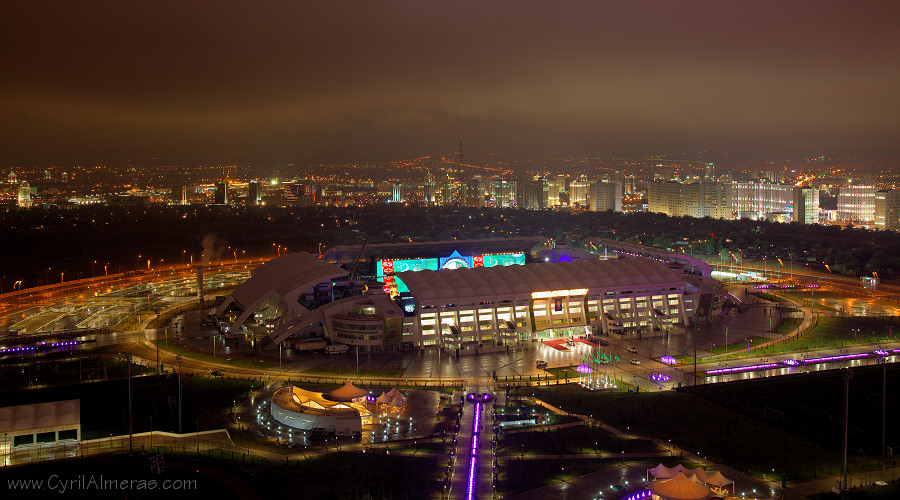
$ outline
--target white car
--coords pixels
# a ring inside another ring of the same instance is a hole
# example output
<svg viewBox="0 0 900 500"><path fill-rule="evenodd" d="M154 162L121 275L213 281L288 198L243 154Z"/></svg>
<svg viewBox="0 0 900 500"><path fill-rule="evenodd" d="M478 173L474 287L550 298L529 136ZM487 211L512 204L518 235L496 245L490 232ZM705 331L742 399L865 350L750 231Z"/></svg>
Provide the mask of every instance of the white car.
<svg viewBox="0 0 900 500"><path fill-rule="evenodd" d="M546 361L540 360L536 362L536 368L541 369L547 368L548 365Z"/></svg>
<svg viewBox="0 0 900 500"><path fill-rule="evenodd" d="M640 365L641 363L638 359L634 358L631 358L630 362L634 365Z"/></svg>

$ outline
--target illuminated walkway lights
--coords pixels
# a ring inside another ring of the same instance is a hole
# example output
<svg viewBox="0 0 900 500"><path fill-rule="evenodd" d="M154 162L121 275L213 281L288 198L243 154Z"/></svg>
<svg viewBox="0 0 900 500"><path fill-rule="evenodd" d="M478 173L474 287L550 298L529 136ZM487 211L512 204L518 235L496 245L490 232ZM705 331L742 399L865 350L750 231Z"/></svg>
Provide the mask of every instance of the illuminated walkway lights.
<svg viewBox="0 0 900 500"><path fill-rule="evenodd" d="M846 359L853 359L865 357L869 356L869 353L859 353L855 354L851 354L818 358L806 359L803 360L804 363L816 363L823 362L838 361Z"/></svg>
<svg viewBox="0 0 900 500"><path fill-rule="evenodd" d="M710 375L726 373L731 373L748 371L765 369L778 367L782 366L778 363L768 363L766 364L753 365L747 366L726 368L710 370L706 371L706 374Z"/></svg>
<svg viewBox="0 0 900 500"><path fill-rule="evenodd" d="M627 495L620 500L638 500L646 498L649 498L652 494L651 490L647 489L648 490L643 490Z"/></svg>
<svg viewBox="0 0 900 500"><path fill-rule="evenodd" d="M479 441L480 423L481 401L475 402L474 413L475 411L472 429L472 438L470 452L469 474L467 486L466 500L472 500L475 498L474 493L475 481L477 473L478 439ZM471 399L475 399L474 395L470 395Z"/></svg>

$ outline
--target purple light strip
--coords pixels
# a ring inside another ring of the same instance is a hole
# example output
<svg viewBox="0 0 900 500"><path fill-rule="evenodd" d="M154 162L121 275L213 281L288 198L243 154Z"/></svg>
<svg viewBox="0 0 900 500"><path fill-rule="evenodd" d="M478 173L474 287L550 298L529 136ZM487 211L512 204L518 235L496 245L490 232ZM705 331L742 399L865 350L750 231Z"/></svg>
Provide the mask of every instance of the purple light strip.
<svg viewBox="0 0 900 500"><path fill-rule="evenodd" d="M466 500L474 500L474 487L477 470L478 441L480 429L480 418L481 402L477 402L474 409L475 413L472 430L472 437L470 453L469 475L468 479L467 488Z"/></svg>
<svg viewBox="0 0 900 500"><path fill-rule="evenodd" d="M846 359L852 359L864 357L869 356L869 353L859 353L855 354L851 354L819 358L807 359L801 360L805 363L816 363L823 362L838 361Z"/></svg>
<svg viewBox="0 0 900 500"><path fill-rule="evenodd" d="M42 343L36 346L28 346L9 348L0 349L0 353L22 352L29 351L33 351L40 347L45 349L50 348L54 349L62 347L76 346L80 343L77 341L67 341L69 342L47 343Z"/></svg>
<svg viewBox="0 0 900 500"><path fill-rule="evenodd" d="M715 374L739 372L756 370L772 368L782 366L778 363L770 363L766 364L754 365L749 366L726 368L710 370L706 371L706 374L711 375Z"/></svg>

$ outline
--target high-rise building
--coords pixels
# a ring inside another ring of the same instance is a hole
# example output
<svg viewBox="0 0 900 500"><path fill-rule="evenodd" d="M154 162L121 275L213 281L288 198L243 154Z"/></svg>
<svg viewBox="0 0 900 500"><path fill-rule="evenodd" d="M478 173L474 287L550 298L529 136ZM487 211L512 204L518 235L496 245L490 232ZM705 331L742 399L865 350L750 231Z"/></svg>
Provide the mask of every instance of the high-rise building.
<svg viewBox="0 0 900 500"><path fill-rule="evenodd" d="M429 170L426 174L424 185L424 195L425 203L429 205L438 204L439 196L439 187L432 173Z"/></svg>
<svg viewBox="0 0 900 500"><path fill-rule="evenodd" d="M516 202L516 181L511 181L500 178L493 178L491 184L491 197L494 203L494 206L498 208L506 208L515 206Z"/></svg>
<svg viewBox="0 0 900 500"><path fill-rule="evenodd" d="M480 175L476 175L466 182L466 198L465 205L469 207L476 207L476 208L484 206L484 195L483 180Z"/></svg>
<svg viewBox="0 0 900 500"><path fill-rule="evenodd" d="M690 216L700 218L707 217L722 219L732 219L732 198L731 185L713 182L697 182L693 183L661 182L655 181L648 183L648 211L677 217Z"/></svg>
<svg viewBox="0 0 900 500"><path fill-rule="evenodd" d="M260 205L262 200L261 183L257 180L251 180L248 185L248 205Z"/></svg>
<svg viewBox="0 0 900 500"><path fill-rule="evenodd" d="M703 178L706 180L715 180L716 178L715 168L714 163L710 162L705 164L704 169L704 173Z"/></svg>
<svg viewBox="0 0 900 500"><path fill-rule="evenodd" d="M818 189L810 187L793 187L793 221L805 225L818 224L819 220L819 193Z"/></svg>
<svg viewBox="0 0 900 500"><path fill-rule="evenodd" d="M221 181L216 184L214 199L214 204L228 204L228 185L226 181Z"/></svg>
<svg viewBox="0 0 900 500"><path fill-rule="evenodd" d="M876 192L875 197L874 226L879 229L896 231L900 230L900 190L882 190Z"/></svg>
<svg viewBox="0 0 900 500"><path fill-rule="evenodd" d="M850 185L839 187L837 209L837 217L841 220L855 224L874 224L875 214L875 199L876 187L873 185L862 185L850 184Z"/></svg>
<svg viewBox="0 0 900 500"><path fill-rule="evenodd" d="M586 175L582 174L580 177L572 181L569 186L569 205L572 207L578 206L587 208L588 204L588 195L592 182L588 179Z"/></svg>
<svg viewBox="0 0 900 500"><path fill-rule="evenodd" d="M11 184L16 184L17 182L17 176L15 172L14 171L10 171L7 178L7 182Z"/></svg>
<svg viewBox="0 0 900 500"><path fill-rule="evenodd" d="M784 175L782 171L778 170L771 169L761 172L760 178L764 178L773 183L784 183Z"/></svg>
<svg viewBox="0 0 900 500"><path fill-rule="evenodd" d="M549 184L547 180L541 177L535 177L530 179L526 179L518 182L519 188L522 192L522 196L519 202L519 207L531 210L541 210L548 207L548 200Z"/></svg>
<svg viewBox="0 0 900 500"><path fill-rule="evenodd" d="M33 203L32 198L32 192L28 182L27 181L23 181L19 183L17 200L18 206L23 208L27 208L31 207Z"/></svg>
<svg viewBox="0 0 900 500"><path fill-rule="evenodd" d="M183 205L187 204L187 190L186 186L182 185L175 185L172 189L171 196L171 200L173 204L178 205Z"/></svg>
<svg viewBox="0 0 900 500"><path fill-rule="evenodd" d="M622 196L623 187L621 182L614 181L612 182L596 182L592 184L590 190L589 205L591 211L605 211L609 210L618 212L622 212Z"/></svg>
<svg viewBox="0 0 900 500"><path fill-rule="evenodd" d="M561 200L560 193L567 192L566 179L566 175L558 175L554 178L548 179L548 207L555 207L563 205Z"/></svg>
<svg viewBox="0 0 900 500"><path fill-rule="evenodd" d="M789 184L772 183L765 179L750 181L732 181L732 207L738 218L748 218L754 220L764 220L771 214L786 213L792 211L794 188Z"/></svg>
<svg viewBox="0 0 900 500"><path fill-rule="evenodd" d="M405 191L403 183L393 183L391 187L391 202L396 203L403 203L405 200Z"/></svg>

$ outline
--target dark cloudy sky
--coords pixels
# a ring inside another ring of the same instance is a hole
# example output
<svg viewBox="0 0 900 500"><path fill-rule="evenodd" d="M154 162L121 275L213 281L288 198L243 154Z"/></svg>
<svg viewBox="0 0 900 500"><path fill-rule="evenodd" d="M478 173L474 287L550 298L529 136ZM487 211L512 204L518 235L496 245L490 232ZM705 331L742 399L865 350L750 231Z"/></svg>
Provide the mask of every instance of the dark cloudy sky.
<svg viewBox="0 0 900 500"><path fill-rule="evenodd" d="M462 139L468 152L666 152L707 148L763 154L787 147L854 152L897 150L900 138L900 1L833 0L722 1L667 0L565 1L300 1L90 1L30 2L22 0L0 9L0 164L110 162L143 157L228 161L238 154L281 161L295 159L401 158L454 149Z"/></svg>

